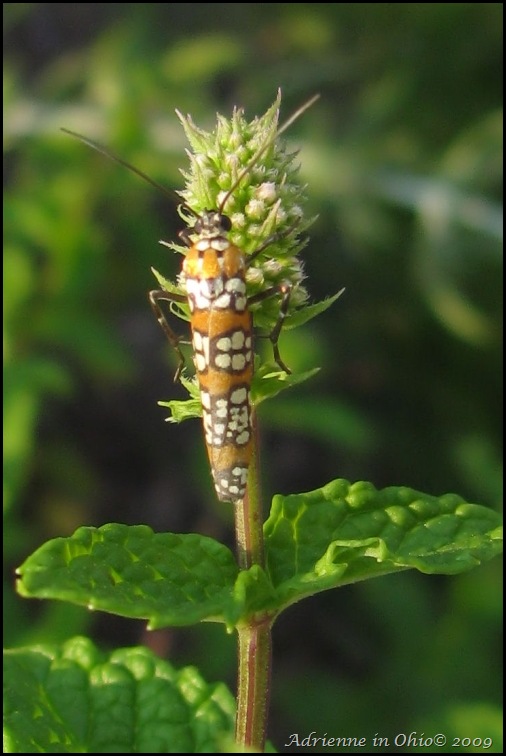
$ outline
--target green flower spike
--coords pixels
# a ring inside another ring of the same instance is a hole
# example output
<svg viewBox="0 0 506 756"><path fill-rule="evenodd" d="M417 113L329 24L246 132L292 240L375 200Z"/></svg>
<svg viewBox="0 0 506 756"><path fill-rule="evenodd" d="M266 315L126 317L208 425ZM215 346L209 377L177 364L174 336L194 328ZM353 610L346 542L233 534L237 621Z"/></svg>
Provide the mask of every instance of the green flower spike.
<svg viewBox="0 0 506 756"><path fill-rule="evenodd" d="M289 152L277 136L281 95L279 92L275 102L263 116L247 123L242 109L235 109L230 120L218 115L216 129L209 133L198 127L190 117L177 112L191 147L189 151L190 169L182 172L187 186L179 193L185 203L180 209L181 216L191 228L204 210L218 209L230 218L232 226L228 239L247 255L251 255L269 239L274 239L251 263L246 276L248 293L251 297L284 284L291 287L289 310L283 328L293 328L311 319L329 307L340 294L316 304L308 305L308 292L302 284L304 278L303 265L298 255L307 243L304 233L315 219L304 217L305 189L298 180L299 165L295 161L298 152ZM253 399L255 403L311 376L315 371L289 376L271 365L256 371L256 384L253 388ZM255 327L268 334L276 324L279 313L279 297L272 296L251 306ZM193 402L159 402L171 410L171 422L201 414L197 395L186 380L185 384L193 397ZM157 271L152 270L162 288L172 293L185 294L184 283L180 278L177 286L163 278ZM189 311L186 305L172 305L173 313L188 321ZM188 248L179 244L162 242L178 253L186 254ZM259 379L266 389L258 386Z"/></svg>

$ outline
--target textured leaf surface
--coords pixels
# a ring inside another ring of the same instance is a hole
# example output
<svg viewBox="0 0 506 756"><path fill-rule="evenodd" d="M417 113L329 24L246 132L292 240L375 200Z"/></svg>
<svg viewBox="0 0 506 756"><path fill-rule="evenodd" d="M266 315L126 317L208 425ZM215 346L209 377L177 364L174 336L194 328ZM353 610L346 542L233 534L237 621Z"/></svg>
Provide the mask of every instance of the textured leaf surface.
<svg viewBox="0 0 506 756"><path fill-rule="evenodd" d="M452 493L438 498L406 488L387 488L378 492L371 484L336 480L323 488L305 494L275 497L269 519L265 525L266 571L257 566L240 573L231 552L218 542L200 535L155 534L148 526L106 525L100 528L81 528L71 537L52 540L37 550L19 570L18 592L25 596L60 599L133 618L148 619L150 628L190 624L202 621L223 621L229 629L256 613L276 614L289 604L320 591L402 569L415 568L426 573L459 573L495 556L502 549L502 533L498 515L490 509L465 502Z"/></svg>
<svg viewBox="0 0 506 756"><path fill-rule="evenodd" d="M154 533L147 525L129 526L118 524L108 524L99 528L81 527L71 537L54 539L41 546L19 569L18 592L25 596L60 599L129 617L149 619L151 629L171 625L184 625L212 619L233 619L232 590L238 570L233 554L224 546L210 538L194 534L179 535L168 533Z"/></svg>
<svg viewBox="0 0 506 756"><path fill-rule="evenodd" d="M60 646L45 646L4 652L4 753L174 753L221 752L221 739L233 734L234 714L234 699L223 684L208 685L192 667L178 671L143 647L116 650L109 655L102 655L86 638L76 638Z"/></svg>
<svg viewBox="0 0 506 756"><path fill-rule="evenodd" d="M378 490L368 483L360 482L353 484L341 479L332 482L322 488L305 494L274 497L270 516L265 525L267 569L280 601L286 605L319 591L402 569L415 568L426 573L455 574L469 569L499 553L502 548L502 530L499 516L489 508L467 503L452 493L437 498L403 487L394 487Z"/></svg>

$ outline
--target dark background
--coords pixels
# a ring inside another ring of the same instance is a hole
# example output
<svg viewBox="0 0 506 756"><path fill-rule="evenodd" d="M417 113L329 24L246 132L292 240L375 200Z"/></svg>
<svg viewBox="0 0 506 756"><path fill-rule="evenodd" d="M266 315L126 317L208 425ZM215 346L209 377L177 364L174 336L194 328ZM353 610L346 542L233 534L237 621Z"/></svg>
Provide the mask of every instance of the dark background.
<svg viewBox="0 0 506 756"><path fill-rule="evenodd" d="M318 215L305 255L308 289L315 302L345 286L346 293L329 311L305 327L281 336L282 356L295 370L322 366L316 379L263 405L261 416L265 495L311 490L337 477L370 481L379 487L404 484L435 495L453 491L473 502L499 509L501 498L502 385L501 340L502 288L502 3L348 4L6 3L4 87L5 200L4 295L4 488L6 548L5 645L61 640L85 632L106 648L143 642L178 665L197 664L208 679L235 684L235 641L216 625L147 634L143 624L60 604L23 601L13 593L13 571L41 542L85 524L146 523L158 530L206 533L232 545L231 509L214 501L199 422L167 425L157 401L185 396L171 381L176 363L150 310L145 293L156 284L149 266L174 279L181 260L156 242L174 239L182 223L168 200L134 176L60 132L61 125L97 139L169 188L182 188L180 169L187 167L185 138L173 109L189 112L201 127L213 128L216 110L228 116L237 104L251 117L264 112L282 87L284 117L317 91L322 99L286 133L288 144L300 149L301 177L308 184L309 214ZM494 738L490 752L501 752L500 561L496 560L458 578L429 577L410 572L323 594L289 609L276 624L270 737L280 751L293 733L374 738L402 733Z"/></svg>

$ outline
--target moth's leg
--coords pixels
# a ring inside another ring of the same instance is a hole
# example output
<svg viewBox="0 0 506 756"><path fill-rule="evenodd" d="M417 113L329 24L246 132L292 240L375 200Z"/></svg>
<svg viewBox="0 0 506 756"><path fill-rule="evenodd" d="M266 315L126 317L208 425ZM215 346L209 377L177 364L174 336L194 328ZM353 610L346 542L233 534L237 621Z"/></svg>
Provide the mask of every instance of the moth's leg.
<svg viewBox="0 0 506 756"><path fill-rule="evenodd" d="M174 332L168 323L164 313L160 305L160 301L177 302L182 303L188 301L185 296L167 292L161 288L160 290L151 290L148 295L152 309L170 344L175 350L178 356L179 361L174 378L174 382L178 381L185 363L184 357L179 346L181 342L181 337Z"/></svg>
<svg viewBox="0 0 506 756"><path fill-rule="evenodd" d="M291 284L283 283L278 286L273 287L252 297L248 300L248 305L255 304L277 294L281 294L281 301L280 308L277 320L271 332L265 336L272 342L274 360L278 366L288 374L292 371L285 365L280 356L278 342L283 323L288 311L290 297L292 289Z"/></svg>

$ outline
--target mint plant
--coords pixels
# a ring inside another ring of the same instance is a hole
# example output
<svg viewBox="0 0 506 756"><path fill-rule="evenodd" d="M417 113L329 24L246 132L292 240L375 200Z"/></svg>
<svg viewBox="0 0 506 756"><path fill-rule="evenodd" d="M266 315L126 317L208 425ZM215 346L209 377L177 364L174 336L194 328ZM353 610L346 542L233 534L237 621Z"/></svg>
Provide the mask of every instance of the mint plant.
<svg viewBox="0 0 506 756"><path fill-rule="evenodd" d="M208 685L194 668L177 671L144 648L119 649L105 656L87 638L70 639L67 643L5 652L6 705L4 747L8 753L129 752L133 753L265 751L271 666L271 629L281 612L294 603L322 591L401 570L416 569L427 574L456 574L472 568L500 553L502 532L498 515L486 507L468 503L453 493L437 497L400 486L378 490L370 483L336 479L311 492L274 496L268 517L263 524L264 503L259 477L257 448L249 470L247 496L233 505L236 525L236 554L214 539L197 534L156 533L145 525L108 524L98 528L81 527L70 537L53 539L39 548L19 569L18 591L22 596L64 600L93 609L147 621L150 629L212 621L237 634L239 652L237 702L222 684ZM238 109L229 121L219 117L217 128L211 135L196 127L191 119L180 116L193 151L181 211L190 226L203 210L217 207L263 145L267 147L231 194L224 210L233 223L229 239L248 255L274 234L275 241L254 260L247 272L248 295L253 296L286 281L293 288L285 327L295 329L330 306L341 292L319 304L309 304L299 254L305 243L303 235L312 221L304 218L304 189L299 185L293 158L276 139L280 96L264 116L249 123ZM276 363L257 359L251 394L253 408L312 376L318 368L299 374L286 374ZM189 393L187 401L163 401L174 423L201 415L198 385L186 372L181 378ZM255 327L268 334L276 323L279 305L274 297L258 301L253 312ZM184 295L183 282L173 283L154 272L159 284L169 293ZM190 315L185 303L173 302L172 313L188 321ZM184 255L186 247L168 245Z"/></svg>

